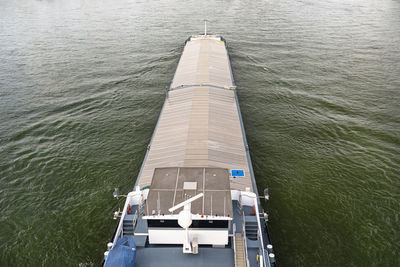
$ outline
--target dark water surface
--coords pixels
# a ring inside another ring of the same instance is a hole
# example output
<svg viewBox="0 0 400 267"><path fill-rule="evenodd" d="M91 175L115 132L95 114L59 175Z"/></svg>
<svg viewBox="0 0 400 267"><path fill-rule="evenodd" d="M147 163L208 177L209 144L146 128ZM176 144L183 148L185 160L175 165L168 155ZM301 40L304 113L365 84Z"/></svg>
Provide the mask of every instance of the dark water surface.
<svg viewBox="0 0 400 267"><path fill-rule="evenodd" d="M202 31L202 18L210 19L209 31L223 35L228 43L241 106L259 189L269 186L272 200L265 207L270 213L270 229L280 266L400 266L400 2L393 0L339 0L321 1L301 0L163 1L61 0L36 1L30 0L0 0L0 266L73 266L98 265L116 224L111 215L121 203L112 199L113 188L119 185L121 192L128 192L133 186L164 99L164 88L170 83L186 38Z"/></svg>

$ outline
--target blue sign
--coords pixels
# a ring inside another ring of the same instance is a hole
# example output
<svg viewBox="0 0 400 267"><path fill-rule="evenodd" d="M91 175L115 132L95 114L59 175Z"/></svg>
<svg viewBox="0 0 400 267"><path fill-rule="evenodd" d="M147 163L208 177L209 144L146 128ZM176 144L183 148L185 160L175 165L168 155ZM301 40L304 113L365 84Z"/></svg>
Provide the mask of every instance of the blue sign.
<svg viewBox="0 0 400 267"><path fill-rule="evenodd" d="M232 168L231 172L231 176L236 177L244 177L244 171L243 169L233 170Z"/></svg>

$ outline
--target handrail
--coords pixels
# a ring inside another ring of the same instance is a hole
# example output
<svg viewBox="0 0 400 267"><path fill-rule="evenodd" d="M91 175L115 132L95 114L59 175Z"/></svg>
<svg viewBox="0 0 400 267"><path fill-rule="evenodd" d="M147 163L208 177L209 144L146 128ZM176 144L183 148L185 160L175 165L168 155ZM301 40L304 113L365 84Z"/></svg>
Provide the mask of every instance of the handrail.
<svg viewBox="0 0 400 267"><path fill-rule="evenodd" d="M257 233L260 239L262 251L264 256L264 243L263 236L261 230L261 226L262 228L260 221L258 205L256 197L254 200L254 204L256 213L258 228L258 229ZM264 266L267 266L265 259L265 255L263 258L263 262ZM269 266L271 266L270 264L269 262Z"/></svg>
<svg viewBox="0 0 400 267"><path fill-rule="evenodd" d="M236 225L237 224L233 223L233 239L234 255L234 262L236 267L237 267L236 251L236 235L235 237L236 231Z"/></svg>
<svg viewBox="0 0 400 267"><path fill-rule="evenodd" d="M263 251L260 247L259 250L259 266L265 266L265 262L266 264L265 259L265 251ZM264 265L260 265L263 263Z"/></svg>
<svg viewBox="0 0 400 267"><path fill-rule="evenodd" d="M257 221L257 236L260 241L263 254L265 253L263 236L261 230L262 229L259 213L258 199L256 194L252 192L244 192L242 191L240 197L242 197L243 192L244 194L245 196L253 199L253 205L255 208L255 213ZM265 255L262 262L264 267L271 266L270 262L268 261L269 264L267 265L266 259Z"/></svg>
<svg viewBox="0 0 400 267"><path fill-rule="evenodd" d="M125 203L123 211L121 215L119 225L118 225L116 233L114 239L112 243L115 244L116 242L119 238L122 232L123 228L123 220L126 215L127 208L128 202L129 204L128 197Z"/></svg>
<svg viewBox="0 0 400 267"><path fill-rule="evenodd" d="M134 218L132 220L132 226L133 230L132 228L133 232L135 230L135 226L137 221L138 215L138 210L136 210L134 216Z"/></svg>
<svg viewBox="0 0 400 267"><path fill-rule="evenodd" d="M248 267L250 266L248 257L247 248L247 239L245 225L245 215L243 211L242 214L242 227L244 248L246 261L246 266Z"/></svg>

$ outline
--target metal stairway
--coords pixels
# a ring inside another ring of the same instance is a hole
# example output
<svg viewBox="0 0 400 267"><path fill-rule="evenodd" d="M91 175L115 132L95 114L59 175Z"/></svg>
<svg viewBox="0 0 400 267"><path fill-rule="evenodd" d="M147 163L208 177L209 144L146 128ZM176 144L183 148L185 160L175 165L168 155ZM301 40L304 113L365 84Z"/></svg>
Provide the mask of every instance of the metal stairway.
<svg viewBox="0 0 400 267"><path fill-rule="evenodd" d="M244 267L246 266L245 262L245 258L244 243L243 235L239 233L236 233L234 239L235 237L235 259L236 267Z"/></svg>
<svg viewBox="0 0 400 267"><path fill-rule="evenodd" d="M132 220L124 220L123 223L123 234L124 236L129 235L134 235L134 231L133 222Z"/></svg>
<svg viewBox="0 0 400 267"><path fill-rule="evenodd" d="M124 217L123 224L123 231L122 231L124 236L127 235L134 235L135 225L136 227L137 215L138 214L137 209L134 215L130 214L128 214Z"/></svg>
<svg viewBox="0 0 400 267"><path fill-rule="evenodd" d="M247 238L251 239L252 240L257 240L258 234L257 235L258 230L258 226L257 221L246 221L245 224L246 234Z"/></svg>

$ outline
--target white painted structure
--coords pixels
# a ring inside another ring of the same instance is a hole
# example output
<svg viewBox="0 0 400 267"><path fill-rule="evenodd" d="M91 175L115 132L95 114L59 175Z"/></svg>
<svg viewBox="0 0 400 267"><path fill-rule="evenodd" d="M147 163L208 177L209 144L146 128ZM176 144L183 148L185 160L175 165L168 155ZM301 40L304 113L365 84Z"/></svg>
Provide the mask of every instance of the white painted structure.
<svg viewBox="0 0 400 267"><path fill-rule="evenodd" d="M217 229L210 229L206 230L198 229L192 229L188 230L188 232L190 241L192 241L196 236L198 240L198 244L207 245L228 245L228 229L219 230ZM185 236L185 229L155 229L149 228L149 244L181 244Z"/></svg>

